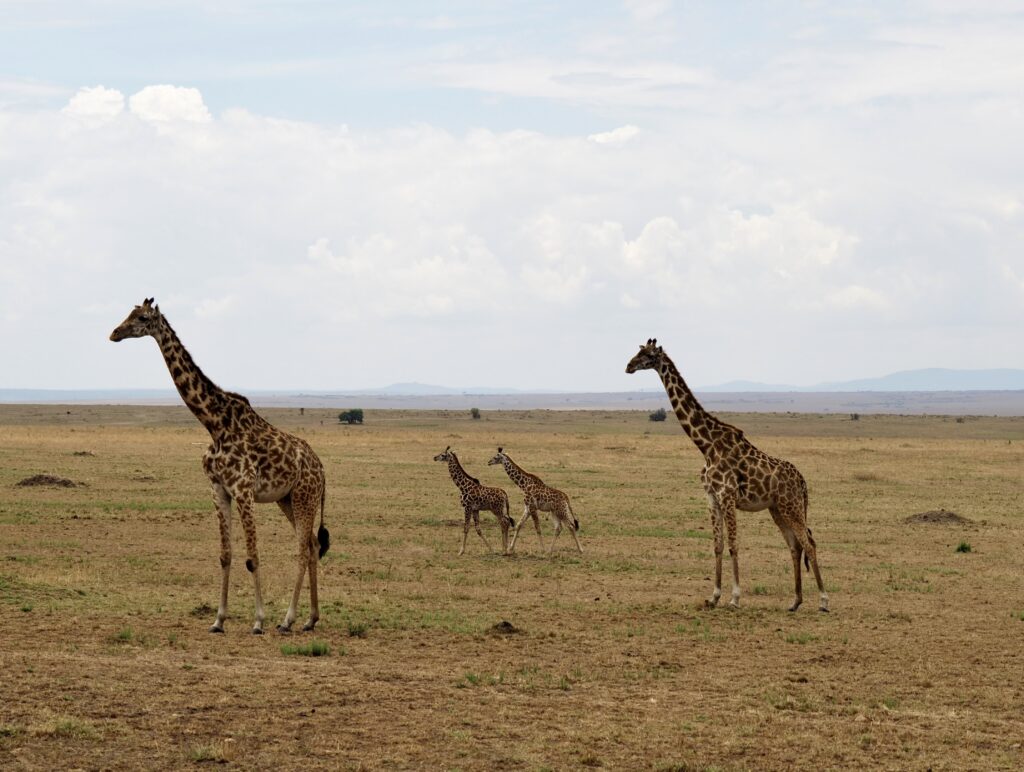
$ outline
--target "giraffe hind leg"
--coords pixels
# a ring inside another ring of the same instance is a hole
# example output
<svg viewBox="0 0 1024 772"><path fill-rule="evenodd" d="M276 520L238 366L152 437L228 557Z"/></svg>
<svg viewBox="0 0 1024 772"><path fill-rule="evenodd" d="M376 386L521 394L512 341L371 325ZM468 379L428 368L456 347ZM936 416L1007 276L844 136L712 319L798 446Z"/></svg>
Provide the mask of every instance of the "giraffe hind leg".
<svg viewBox="0 0 1024 772"><path fill-rule="evenodd" d="M316 553L313 549L312 541L313 525L317 508L304 501L295 501L293 496L294 524L298 544L297 575L290 604L283 621L277 628L279 633L288 633L297 616L298 604L305 575L311 566L311 561L315 560ZM315 625L316 620L311 617L311 621ZM315 562L312 569L315 570Z"/></svg>
<svg viewBox="0 0 1024 772"><path fill-rule="evenodd" d="M829 612L829 599L824 587L817 559L816 550L816 545L810 534L810 530L803 526L802 531L796 531L795 535L802 548L814 574L820 595L819 611L824 612Z"/></svg>
<svg viewBox="0 0 1024 772"><path fill-rule="evenodd" d="M480 526L479 517L479 510L475 510L473 513L473 522L475 530L486 546L489 552L493 552L493 549L482 530Z"/></svg>

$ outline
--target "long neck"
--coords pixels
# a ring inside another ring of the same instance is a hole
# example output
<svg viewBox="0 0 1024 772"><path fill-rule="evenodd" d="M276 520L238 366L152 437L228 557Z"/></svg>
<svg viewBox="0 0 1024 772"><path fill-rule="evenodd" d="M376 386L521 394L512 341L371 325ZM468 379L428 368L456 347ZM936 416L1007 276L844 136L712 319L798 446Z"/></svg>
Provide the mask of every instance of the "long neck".
<svg viewBox="0 0 1024 772"><path fill-rule="evenodd" d="M225 393L208 378L195 363L166 319L161 318L161 328L158 336L155 336L175 385L184 402L211 434L215 434L222 426L220 410L225 400Z"/></svg>
<svg viewBox="0 0 1024 772"><path fill-rule="evenodd" d="M503 456L503 465L510 479L519 487L523 488L526 482L531 478L536 477L526 472L507 456Z"/></svg>
<svg viewBox="0 0 1024 772"><path fill-rule="evenodd" d="M705 457L712 446L712 431L722 423L718 419L706 412L687 385L674 364L667 355L663 355L658 371L680 425Z"/></svg>
<svg viewBox="0 0 1024 772"><path fill-rule="evenodd" d="M449 472L453 481L460 490L464 490L472 484L473 480L463 468L454 453L449 453L448 466Z"/></svg>

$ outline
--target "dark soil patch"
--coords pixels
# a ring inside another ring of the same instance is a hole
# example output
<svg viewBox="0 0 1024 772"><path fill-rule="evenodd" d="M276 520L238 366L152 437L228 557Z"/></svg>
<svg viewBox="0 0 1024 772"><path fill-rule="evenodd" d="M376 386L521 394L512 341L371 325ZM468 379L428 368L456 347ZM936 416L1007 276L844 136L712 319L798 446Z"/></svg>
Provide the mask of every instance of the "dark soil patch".
<svg viewBox="0 0 1024 772"><path fill-rule="evenodd" d="M966 525L972 525L973 521L954 512L943 509L922 512L906 517L903 522L910 524L928 523L933 524Z"/></svg>
<svg viewBox="0 0 1024 772"><path fill-rule="evenodd" d="M519 634L523 631L511 623L505 620L504 620L490 627L488 633L495 635L505 636Z"/></svg>
<svg viewBox="0 0 1024 772"><path fill-rule="evenodd" d="M133 481L140 482L153 482L157 480L156 476L148 475L140 475L132 478Z"/></svg>
<svg viewBox="0 0 1024 772"><path fill-rule="evenodd" d="M78 451L75 451L70 455L78 457L90 457L95 456L95 453L87 450L82 450Z"/></svg>
<svg viewBox="0 0 1024 772"><path fill-rule="evenodd" d="M210 615L216 612L217 610L206 602L204 602L193 608L190 613L193 616L198 617L202 617Z"/></svg>
<svg viewBox="0 0 1024 772"><path fill-rule="evenodd" d="M45 486L70 488L79 487L85 487L84 483L78 483L66 478L45 474L39 474L23 479L16 484L17 487Z"/></svg>

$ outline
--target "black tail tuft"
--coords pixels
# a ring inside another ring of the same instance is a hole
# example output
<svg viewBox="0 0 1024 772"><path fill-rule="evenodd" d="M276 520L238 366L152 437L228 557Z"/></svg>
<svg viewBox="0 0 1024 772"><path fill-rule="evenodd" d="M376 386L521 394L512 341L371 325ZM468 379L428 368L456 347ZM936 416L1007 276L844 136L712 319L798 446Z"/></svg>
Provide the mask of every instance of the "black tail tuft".
<svg viewBox="0 0 1024 772"><path fill-rule="evenodd" d="M321 558L328 552L330 545L330 537L328 529L321 524L318 530L317 538L319 543L319 558Z"/></svg>
<svg viewBox="0 0 1024 772"><path fill-rule="evenodd" d="M578 532L580 529L580 524L578 520L574 516L574 530Z"/></svg>

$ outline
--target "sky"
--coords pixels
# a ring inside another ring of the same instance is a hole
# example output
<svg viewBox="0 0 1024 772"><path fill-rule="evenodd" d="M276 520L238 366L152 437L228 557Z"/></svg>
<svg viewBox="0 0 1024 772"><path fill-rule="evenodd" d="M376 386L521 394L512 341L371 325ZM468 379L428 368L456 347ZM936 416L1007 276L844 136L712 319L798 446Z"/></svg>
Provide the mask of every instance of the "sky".
<svg viewBox="0 0 1024 772"><path fill-rule="evenodd" d="M1024 3L995 0L895 2L423 2L0 0L0 388L169 388L170 380L153 340L110 342L107 335L143 297L153 297L206 374L227 389L342 390L413 381L454 386L607 391L658 387L653 374L625 375L624 365L648 337L655 336L695 387L738 379L806 385L924 367L1024 369Z"/></svg>

